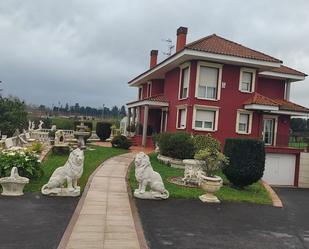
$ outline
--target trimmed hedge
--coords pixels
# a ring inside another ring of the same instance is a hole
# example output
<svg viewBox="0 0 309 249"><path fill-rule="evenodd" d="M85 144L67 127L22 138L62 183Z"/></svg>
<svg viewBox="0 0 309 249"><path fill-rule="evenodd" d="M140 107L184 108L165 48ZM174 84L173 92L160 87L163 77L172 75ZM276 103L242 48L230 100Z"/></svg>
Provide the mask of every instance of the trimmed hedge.
<svg viewBox="0 0 309 249"><path fill-rule="evenodd" d="M264 142L260 140L252 139L240 139L226 139L224 149L224 153L229 159L229 165L223 168L223 172L227 178L234 186L242 188L246 186L250 185L256 182L262 178L264 172L265 164L265 151Z"/></svg>
<svg viewBox="0 0 309 249"><path fill-rule="evenodd" d="M118 135L113 138L111 142L113 148L114 146L114 148L129 149L131 147L132 143L128 138L122 135Z"/></svg>
<svg viewBox="0 0 309 249"><path fill-rule="evenodd" d="M96 129L96 133L98 137L99 137L101 141L105 141L106 139L110 137L111 133L111 129L112 123L108 122L97 122Z"/></svg>
<svg viewBox="0 0 309 249"><path fill-rule="evenodd" d="M195 150L194 148L194 144L192 138L190 134L185 132L177 132L175 133L165 132L160 134L156 137L160 150L160 154L170 157L178 159L189 159L194 157Z"/></svg>
<svg viewBox="0 0 309 249"><path fill-rule="evenodd" d="M201 150L208 149L220 151L220 143L217 139L213 138L210 134L205 134L207 135L194 135L193 137L193 141L196 153L200 151Z"/></svg>

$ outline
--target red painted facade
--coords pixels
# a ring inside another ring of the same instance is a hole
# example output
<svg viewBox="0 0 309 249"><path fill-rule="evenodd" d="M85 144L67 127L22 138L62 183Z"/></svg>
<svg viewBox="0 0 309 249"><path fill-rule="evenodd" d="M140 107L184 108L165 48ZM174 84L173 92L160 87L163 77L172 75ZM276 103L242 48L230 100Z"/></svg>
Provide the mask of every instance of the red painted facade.
<svg viewBox="0 0 309 249"><path fill-rule="evenodd" d="M186 131L193 134L203 134L210 133L224 144L225 138L244 137L260 138L262 135L262 127L263 113L258 111L253 112L252 129L251 134L237 134L236 129L237 109L243 109L245 101L252 97L254 93L244 93L239 90L239 83L241 66L237 66L224 64L222 71L222 80L225 84L225 87L221 87L221 95L220 100L202 100L195 97L197 67L198 61L194 60L190 62L190 74L188 98L183 100L179 100L180 69L178 67L166 73L164 80L160 79L151 81L151 96L162 94L169 100L169 106L167 123L167 127L166 131ZM213 132L205 131L195 131L192 127L193 109L194 105L201 105L219 107L218 130ZM283 99L285 90L285 81L260 77L256 77L255 86L255 91L271 98L278 98ZM290 126L290 117L286 115L278 115L277 132L277 145L284 146L288 146L288 137ZM148 126L149 124L155 132L160 131L161 121L161 113L160 109L150 109ZM186 106L187 112L186 129L176 129L177 111L178 106ZM143 93L143 99L151 97L147 95L148 82L142 85ZM143 120L143 109L141 109L140 120Z"/></svg>

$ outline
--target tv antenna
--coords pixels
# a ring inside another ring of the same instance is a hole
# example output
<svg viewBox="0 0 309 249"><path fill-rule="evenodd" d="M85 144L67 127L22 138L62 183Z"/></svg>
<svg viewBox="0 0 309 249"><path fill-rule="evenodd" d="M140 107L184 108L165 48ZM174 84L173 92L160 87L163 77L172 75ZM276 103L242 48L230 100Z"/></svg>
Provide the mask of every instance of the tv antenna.
<svg viewBox="0 0 309 249"><path fill-rule="evenodd" d="M161 40L167 43L167 52L163 52L163 54L167 56L171 56L173 50L175 46L170 38L166 39L163 39Z"/></svg>

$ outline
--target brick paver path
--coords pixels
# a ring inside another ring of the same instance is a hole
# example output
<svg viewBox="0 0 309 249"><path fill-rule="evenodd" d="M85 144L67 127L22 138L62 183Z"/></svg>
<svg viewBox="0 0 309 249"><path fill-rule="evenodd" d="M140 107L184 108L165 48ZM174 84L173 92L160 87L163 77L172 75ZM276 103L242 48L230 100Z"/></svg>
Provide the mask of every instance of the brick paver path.
<svg viewBox="0 0 309 249"><path fill-rule="evenodd" d="M134 157L133 153L126 154L114 157L104 162L102 166L97 172L93 178L82 208L67 245L66 249L138 249L140 248L129 201L125 177L129 165L132 161Z"/></svg>

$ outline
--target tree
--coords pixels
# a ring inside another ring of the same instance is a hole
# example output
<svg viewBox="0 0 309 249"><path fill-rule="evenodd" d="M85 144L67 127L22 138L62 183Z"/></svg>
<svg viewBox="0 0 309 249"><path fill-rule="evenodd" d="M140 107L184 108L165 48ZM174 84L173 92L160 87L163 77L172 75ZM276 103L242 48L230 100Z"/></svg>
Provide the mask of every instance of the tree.
<svg viewBox="0 0 309 249"><path fill-rule="evenodd" d="M16 129L18 129L21 131L26 127L27 123L27 114L26 107L25 103L19 100L18 98L14 97L9 97L5 98L0 98L0 129L2 133L6 135L11 136L13 135Z"/></svg>
<svg viewBox="0 0 309 249"><path fill-rule="evenodd" d="M121 117L127 116L126 115L126 110L124 105L122 105L119 113Z"/></svg>

